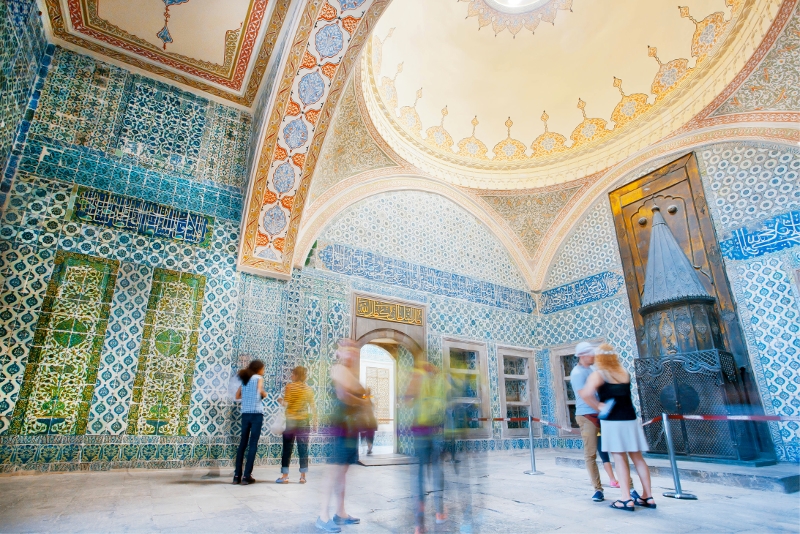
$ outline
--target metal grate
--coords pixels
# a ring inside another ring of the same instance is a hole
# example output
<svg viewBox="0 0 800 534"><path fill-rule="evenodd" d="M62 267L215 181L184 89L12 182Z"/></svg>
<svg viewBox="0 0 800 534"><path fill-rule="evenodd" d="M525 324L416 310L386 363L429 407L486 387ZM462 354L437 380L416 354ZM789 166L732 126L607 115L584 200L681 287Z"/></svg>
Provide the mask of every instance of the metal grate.
<svg viewBox="0 0 800 534"><path fill-rule="evenodd" d="M727 415L737 413L741 401L733 357L730 353L716 350L707 350L659 358L640 358L635 361L643 418L648 419L658 416L662 413L681 414ZM693 457L704 458L749 459L751 449L747 444L751 437L751 430L742 422L696 421L674 420L670 422L676 454ZM667 446L659 425L650 425L644 428L652 453L667 454Z"/></svg>

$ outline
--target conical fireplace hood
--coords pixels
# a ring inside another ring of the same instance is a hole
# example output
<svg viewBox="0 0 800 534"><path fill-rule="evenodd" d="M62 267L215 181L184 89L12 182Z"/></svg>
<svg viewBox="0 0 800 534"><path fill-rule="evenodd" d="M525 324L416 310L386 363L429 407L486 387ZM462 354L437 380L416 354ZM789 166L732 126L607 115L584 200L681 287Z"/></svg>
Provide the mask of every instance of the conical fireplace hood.
<svg viewBox="0 0 800 534"><path fill-rule="evenodd" d="M643 314L653 310L665 304L671 304L683 301L714 301L699 279L695 270L674 237L661 214L658 206L654 206L652 226L644 289L639 312Z"/></svg>

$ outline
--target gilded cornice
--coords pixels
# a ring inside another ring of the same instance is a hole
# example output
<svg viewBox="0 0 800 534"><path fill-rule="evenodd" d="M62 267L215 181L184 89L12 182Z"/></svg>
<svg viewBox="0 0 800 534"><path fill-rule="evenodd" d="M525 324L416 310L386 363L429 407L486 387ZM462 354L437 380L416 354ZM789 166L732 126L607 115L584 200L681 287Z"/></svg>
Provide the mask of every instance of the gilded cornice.
<svg viewBox="0 0 800 534"><path fill-rule="evenodd" d="M251 68L244 89L240 92L227 89L220 85L206 82L201 79L169 69L145 60L137 56L124 53L112 48L69 32L67 28L60 0L43 0L47 11L53 37L62 41L118 62L167 79L171 81L248 108L253 104L285 19L291 0L272 0L275 4L260 48Z"/></svg>

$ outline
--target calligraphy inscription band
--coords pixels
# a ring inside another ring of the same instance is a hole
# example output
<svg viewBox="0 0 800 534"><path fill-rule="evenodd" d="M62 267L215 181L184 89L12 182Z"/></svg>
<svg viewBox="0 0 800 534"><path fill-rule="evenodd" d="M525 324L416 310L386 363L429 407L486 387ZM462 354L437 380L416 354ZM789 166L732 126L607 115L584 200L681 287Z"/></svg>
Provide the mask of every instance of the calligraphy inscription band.
<svg viewBox="0 0 800 534"><path fill-rule="evenodd" d="M213 233L214 217L177 209L169 206L81 186L76 185L73 190L70 206L71 211L70 220L136 233L144 236L170 240L206 248L210 246Z"/></svg>
<svg viewBox="0 0 800 534"><path fill-rule="evenodd" d="M800 245L800 211L792 211L764 221L759 229L743 228L734 231L732 237L720 243L721 252L725 258L733 260L747 260L788 248Z"/></svg>
<svg viewBox="0 0 800 534"><path fill-rule="evenodd" d="M422 326L422 318L423 310L415 307L383 302L362 297L357 297L356 302L356 316L418 326Z"/></svg>

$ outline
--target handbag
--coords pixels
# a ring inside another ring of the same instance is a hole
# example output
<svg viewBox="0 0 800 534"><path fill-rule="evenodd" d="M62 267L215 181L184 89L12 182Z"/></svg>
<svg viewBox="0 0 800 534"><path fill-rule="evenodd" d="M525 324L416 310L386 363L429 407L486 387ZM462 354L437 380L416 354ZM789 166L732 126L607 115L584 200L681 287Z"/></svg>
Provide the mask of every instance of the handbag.
<svg viewBox="0 0 800 534"><path fill-rule="evenodd" d="M377 422L369 406L350 407L351 408L345 417L345 424L350 435L353 435L370 430L377 429Z"/></svg>
<svg viewBox="0 0 800 534"><path fill-rule="evenodd" d="M270 423L269 428L271 435L278 436L283 434L286 428L286 419L284 410L279 410L276 414Z"/></svg>
<svg viewBox="0 0 800 534"><path fill-rule="evenodd" d="M597 414L584 414L583 417L590 421L595 427L599 429L601 425Z"/></svg>

